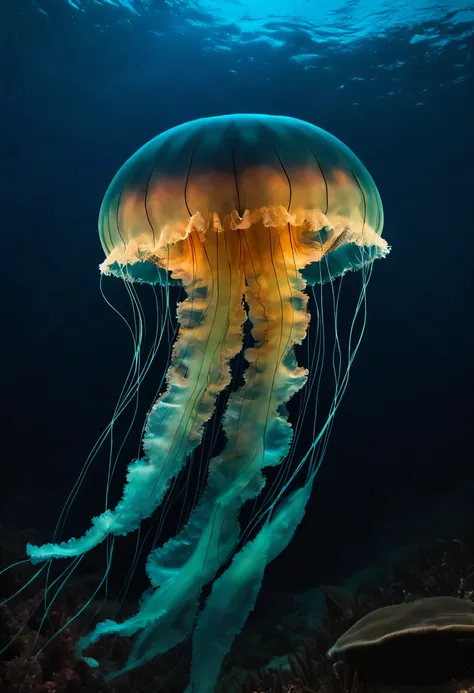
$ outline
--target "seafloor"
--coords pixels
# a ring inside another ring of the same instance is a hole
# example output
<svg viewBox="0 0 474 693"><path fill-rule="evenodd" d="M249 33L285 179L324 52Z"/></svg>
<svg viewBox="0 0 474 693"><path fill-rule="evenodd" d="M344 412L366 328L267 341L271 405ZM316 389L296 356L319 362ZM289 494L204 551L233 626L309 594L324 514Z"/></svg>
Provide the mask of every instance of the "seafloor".
<svg viewBox="0 0 474 693"><path fill-rule="evenodd" d="M332 662L325 653L343 632L364 615L379 607L434 596L451 596L474 601L474 537L437 540L432 544L399 556L384 578L366 579L354 590L331 586L315 589L303 595L279 594L264 590L257 608L226 659L218 691L224 693L474 693L474 638L456 641L465 654L451 661L451 648L437 650L429 657L430 641L421 637L410 645L409 665L404 666L403 653L385 651L384 668L371 670L370 660L358 663ZM106 682L98 669L92 669L75 657L75 643L87 616L89 626L94 603L74 622L68 620L88 601L87 580L77 576L53 603L45 617L43 602L44 590L34 582L16 598L0 608L0 693L102 693L149 692L182 693L187 685L189 647L183 646L133 672ZM125 663L131 644L127 638L112 638L96 646L92 653L108 670L120 668ZM8 532L0 530L0 568L22 557L26 540L31 539L31 532ZM4 573L1 578L0 599L8 597L29 579L33 569L27 564ZM100 620L114 615L114 603L102 607ZM60 632L46 648L35 656L52 634ZM325 605L324 614L315 618L321 604ZM423 649L423 656L417 657L416 647Z"/></svg>

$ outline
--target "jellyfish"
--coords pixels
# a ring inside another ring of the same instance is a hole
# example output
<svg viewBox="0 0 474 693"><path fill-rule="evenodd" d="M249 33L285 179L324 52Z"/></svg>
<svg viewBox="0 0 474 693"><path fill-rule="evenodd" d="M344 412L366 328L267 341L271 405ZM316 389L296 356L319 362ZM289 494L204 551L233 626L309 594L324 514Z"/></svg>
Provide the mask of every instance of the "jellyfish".
<svg viewBox="0 0 474 693"><path fill-rule="evenodd" d="M96 517L82 536L39 546L27 545L27 554L33 565L63 558L77 559L102 543L140 529L141 523L161 510L176 481L203 442L203 435L213 420L223 433L223 442L206 464L204 485L175 536L153 546L145 564L150 585L134 615L122 621L104 620L79 640L77 654L92 666L101 664L87 653L98 640L109 635L134 637L127 664L113 675L131 670L191 638L192 652L189 692L208 693L214 689L225 656L255 605L267 565L285 549L302 519L360 339L353 336L355 318L364 306L373 260L385 257L390 249L382 237L383 213L380 195L368 171L350 149L329 133L303 120L281 116L240 114L199 119L170 129L144 145L117 173L106 193L99 216L100 241L106 256L100 271L130 283L150 284L169 299L171 286L181 286L184 298L175 309L179 328L170 348L163 387L147 416L140 457L130 463L119 502ZM341 349L337 310L345 274L357 270L361 277L344 365L336 358ZM321 415L317 397L329 320L333 320L333 349L330 369L334 375L334 388L326 414ZM311 442L298 456L296 443L309 415ZM298 421L292 421L287 404L299 392ZM231 364L240 353L246 366L238 378ZM311 298L315 335L308 343ZM306 343L307 364L299 365L298 356ZM324 294L328 287L332 310L324 310ZM227 399L223 410L215 404L226 391ZM243 508L254 507L242 521Z"/></svg>

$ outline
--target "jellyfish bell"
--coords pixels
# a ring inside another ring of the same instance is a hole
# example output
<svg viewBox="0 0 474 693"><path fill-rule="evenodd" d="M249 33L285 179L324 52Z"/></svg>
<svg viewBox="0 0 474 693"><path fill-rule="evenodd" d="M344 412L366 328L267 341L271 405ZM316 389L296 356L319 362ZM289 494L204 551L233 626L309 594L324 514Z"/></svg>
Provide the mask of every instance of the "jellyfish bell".
<svg viewBox="0 0 474 693"><path fill-rule="evenodd" d="M172 128L149 142L127 161L110 184L101 209L99 229L101 241L107 258L101 267L105 273L127 276L130 280L148 282L157 275L155 267L166 267L167 248L188 237L193 232L204 234L209 230L244 230L258 223L268 228L290 224L300 243L305 267L327 255L327 262L307 270L307 279L312 283L332 279L387 253L387 244L380 236L383 225L383 212L379 193L369 173L355 155L339 140L318 127L294 118L251 114L240 114L200 119ZM323 232L316 238L310 232Z"/></svg>
<svg viewBox="0 0 474 693"><path fill-rule="evenodd" d="M186 295L177 308L179 331L170 351L165 387L148 414L141 458L130 463L122 497L115 507L94 518L83 536L26 549L32 563L81 556L111 536L128 534L161 507L173 483L201 442L206 425L216 413L216 398L233 383L220 424L226 438L219 452L208 461L206 485L176 536L151 550L146 567L152 589L144 595L136 615L122 622L104 621L79 641L79 653L91 664L97 663L85 654L89 647L106 634L136 636L129 660L121 672L131 670L193 636L192 693L208 693L214 688L224 656L254 606L266 565L286 547L302 517L324 450L333 417L345 387L355 349L348 354L346 366L335 369L336 385L330 411L317 430L313 424L314 441L298 462L294 460L294 443L302 427L290 423L285 403L305 387L306 403L318 390L316 371L322 367L325 335L323 311L315 294L318 359L311 357L307 367L298 365L294 347L304 342L310 321L308 306L310 288L327 285L350 270L361 270L362 281L357 311L363 303L372 261L389 253L386 241L382 238L383 212L378 190L364 166L346 146L325 131L301 120L280 116L241 114L196 120L166 131L141 148L118 172L107 191L100 211L99 232L106 258L101 267L103 274L166 288L172 283L182 285ZM246 528L239 525L240 510L247 501L261 497L269 467L280 470L269 485L266 500ZM237 383L230 361L241 352L247 367ZM200 610L200 595L207 584L213 584L204 608ZM252 344L244 343L244 324L250 325ZM304 478L297 489L294 480Z"/></svg>

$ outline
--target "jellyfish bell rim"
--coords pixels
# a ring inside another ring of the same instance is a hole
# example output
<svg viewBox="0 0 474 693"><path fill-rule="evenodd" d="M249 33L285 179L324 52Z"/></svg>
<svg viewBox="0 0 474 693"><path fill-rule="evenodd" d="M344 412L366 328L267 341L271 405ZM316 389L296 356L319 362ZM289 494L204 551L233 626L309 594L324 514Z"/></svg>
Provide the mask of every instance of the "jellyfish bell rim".
<svg viewBox="0 0 474 693"><path fill-rule="evenodd" d="M270 226L278 209L286 207L289 217L284 223L299 223L297 219L304 220L315 235L329 228L339 236L344 232L348 241L326 254L319 268L312 262L302 272L308 284L324 283L387 255L390 249L381 235L384 221L382 204L378 190L369 172L353 151L334 135L311 123L291 116L243 113L204 117L174 126L149 141L127 160L114 177L104 197L99 216L99 235L106 257L100 268L103 273L134 282L163 285L180 284L166 271L165 254L168 249L189 236L193 229L204 233L211 228L226 228L226 216L232 217L233 228L238 228L247 215L271 216ZM239 181L235 169L235 160L243 152L244 166L239 162ZM309 150L316 161L308 164ZM313 185L316 175L321 176L317 186ZM326 209L322 197L325 185ZM260 184L262 189L253 194ZM355 201L348 202L350 194Z"/></svg>

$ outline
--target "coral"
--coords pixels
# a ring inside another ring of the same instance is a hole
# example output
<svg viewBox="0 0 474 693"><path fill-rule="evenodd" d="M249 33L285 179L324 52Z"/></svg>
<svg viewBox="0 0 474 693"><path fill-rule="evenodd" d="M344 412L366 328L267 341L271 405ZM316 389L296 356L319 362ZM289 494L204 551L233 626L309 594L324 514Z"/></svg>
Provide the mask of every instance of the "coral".
<svg viewBox="0 0 474 693"><path fill-rule="evenodd" d="M76 693L80 691L87 691L91 693L105 693L106 689L100 675L75 658L75 646L76 634L73 627L64 627L69 618L63 606L59 606L49 612L43 625L42 622L44 613L43 604L44 593L41 591L33 598L28 599L13 606L9 604L0 607L0 631L2 635L2 646L7 641L11 644L3 655L3 661L0 660L0 679L3 690L9 693ZM57 633L56 637L43 649L52 633Z"/></svg>

